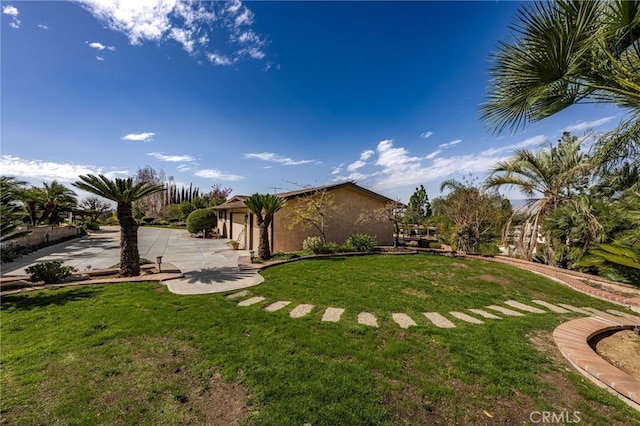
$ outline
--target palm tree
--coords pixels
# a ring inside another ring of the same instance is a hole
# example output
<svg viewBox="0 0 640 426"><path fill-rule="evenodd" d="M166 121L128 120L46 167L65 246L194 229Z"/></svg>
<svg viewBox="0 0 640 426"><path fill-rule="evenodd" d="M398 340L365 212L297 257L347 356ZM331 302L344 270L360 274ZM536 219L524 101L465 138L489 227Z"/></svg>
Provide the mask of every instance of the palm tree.
<svg viewBox="0 0 640 426"><path fill-rule="evenodd" d="M121 230L120 251L120 274L125 277L136 276L140 274L140 260L138 248L137 223L133 217L132 206L134 202L150 195L164 190L163 185L149 184L145 182L140 182L134 185L132 178L125 179L117 178L111 180L104 176L85 175L80 177L80 181L74 182L73 186L117 203L117 215Z"/></svg>
<svg viewBox="0 0 640 426"><path fill-rule="evenodd" d="M574 104L585 103L611 103L628 110L632 115L616 129L599 141L603 160L615 161L640 151L640 13L640 1L562 1L526 3L522 6L512 27L514 38L511 43L501 43L497 51L492 55L491 80L487 102L481 106L481 119L498 133L508 128L515 130L554 114Z"/></svg>
<svg viewBox="0 0 640 426"><path fill-rule="evenodd" d="M42 197L43 210L39 219L40 223L46 221L51 225L56 225L61 222L59 216L61 212L73 210L77 206L77 201L75 192L61 184L55 179L51 184L43 183Z"/></svg>
<svg viewBox="0 0 640 426"><path fill-rule="evenodd" d="M517 150L511 159L498 163L494 166L485 182L485 188L516 187L530 200L524 206L514 212L512 219L518 214L525 214L526 218L520 234L519 247L525 257L531 259L535 251L539 230L542 225L544 218L560 205L562 201L571 197L576 191L586 186L588 177L594 166L589 157L580 150L583 141L565 132L556 147L552 146L537 152L526 150ZM505 229L505 237L509 232L510 220Z"/></svg>
<svg viewBox="0 0 640 426"><path fill-rule="evenodd" d="M261 259L265 260L271 257L269 238L269 228L275 213L285 205L285 199L271 194L261 194L255 193L245 201L245 204L256 216L259 229L259 249L258 254Z"/></svg>
<svg viewBox="0 0 640 426"><path fill-rule="evenodd" d="M28 230L19 230L24 214L23 208L17 202L17 195L26 182L20 181L13 177L5 176L0 176L0 242L3 243L21 237L31 232Z"/></svg>

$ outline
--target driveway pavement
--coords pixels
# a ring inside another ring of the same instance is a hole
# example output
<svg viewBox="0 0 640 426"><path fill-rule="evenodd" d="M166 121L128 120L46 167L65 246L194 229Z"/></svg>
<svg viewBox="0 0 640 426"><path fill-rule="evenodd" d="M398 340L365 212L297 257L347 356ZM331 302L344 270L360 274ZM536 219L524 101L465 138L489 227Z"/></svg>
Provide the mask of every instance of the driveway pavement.
<svg viewBox="0 0 640 426"><path fill-rule="evenodd" d="M232 250L225 239L209 239L193 238L184 230L165 229L149 227L140 227L138 233L138 243L140 256L155 262L157 256L162 256L162 263L170 263L180 270L185 277L164 281L170 291L179 294L198 294L222 292L253 286L263 282L263 277L253 270L241 270L238 266L238 259L243 256L250 256L247 250ZM119 243L120 233L118 227L103 227L101 230L81 239L71 241L42 249L9 263L2 264L1 277L26 275L24 269L35 263L58 259L80 271L106 269L119 262Z"/></svg>

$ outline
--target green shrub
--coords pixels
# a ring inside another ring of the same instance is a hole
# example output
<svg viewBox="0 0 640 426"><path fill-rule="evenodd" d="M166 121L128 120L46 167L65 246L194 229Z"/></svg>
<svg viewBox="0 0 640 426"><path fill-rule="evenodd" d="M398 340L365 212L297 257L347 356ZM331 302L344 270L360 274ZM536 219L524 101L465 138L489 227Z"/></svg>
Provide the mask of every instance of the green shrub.
<svg viewBox="0 0 640 426"><path fill-rule="evenodd" d="M345 244L350 251L363 252L369 252L373 251L377 245L376 238L366 234L356 234L352 234L347 240Z"/></svg>
<svg viewBox="0 0 640 426"><path fill-rule="evenodd" d="M293 253L278 252L273 254L272 255L270 260L289 260L293 259L298 258L301 256L299 254Z"/></svg>
<svg viewBox="0 0 640 426"><path fill-rule="evenodd" d="M436 249L442 249L442 244L437 242L430 242L428 246L429 248Z"/></svg>
<svg viewBox="0 0 640 426"><path fill-rule="evenodd" d="M50 261L41 263L32 266L25 269L25 272L30 275L30 282L36 282L43 281L48 284L55 283L59 283L77 270L70 266L62 266L63 261L59 260Z"/></svg>
<svg viewBox="0 0 640 426"><path fill-rule="evenodd" d="M217 212L211 209L198 209L191 212L187 218L186 223L188 232L195 234L204 231L208 233L212 231L217 225Z"/></svg>
<svg viewBox="0 0 640 426"><path fill-rule="evenodd" d="M499 248L497 244L493 243L480 243L478 247L478 252L483 255L487 255L494 256L499 254Z"/></svg>
<svg viewBox="0 0 640 426"><path fill-rule="evenodd" d="M93 231L97 231L100 229L100 225L96 222L88 222L84 224L84 229L87 230Z"/></svg>
<svg viewBox="0 0 640 426"><path fill-rule="evenodd" d="M429 248L430 246L430 242L428 240L424 240L420 239L422 240L418 240L418 247L423 248Z"/></svg>
<svg viewBox="0 0 640 426"><path fill-rule="evenodd" d="M146 224L152 224L155 220L155 218L153 217L144 216L141 220Z"/></svg>
<svg viewBox="0 0 640 426"><path fill-rule="evenodd" d="M303 249L313 252L315 254L326 254L331 253L328 248L323 242L321 238L317 236L312 236L306 238L303 242Z"/></svg>

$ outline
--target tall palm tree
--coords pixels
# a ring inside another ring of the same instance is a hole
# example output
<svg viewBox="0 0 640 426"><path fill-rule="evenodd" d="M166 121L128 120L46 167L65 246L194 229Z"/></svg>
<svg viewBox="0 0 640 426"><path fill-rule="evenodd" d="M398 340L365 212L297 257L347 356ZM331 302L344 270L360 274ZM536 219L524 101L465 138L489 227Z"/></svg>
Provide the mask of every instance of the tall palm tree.
<svg viewBox="0 0 640 426"><path fill-rule="evenodd" d="M51 225L57 225L60 221L60 213L73 210L77 206L77 201L75 192L61 184L56 179L49 184L45 182L43 184L42 197L43 209L39 221L43 222L47 221Z"/></svg>
<svg viewBox="0 0 640 426"><path fill-rule="evenodd" d="M502 43L492 57L491 78L487 102L481 106L481 119L498 133L506 129L515 130L554 114L576 103L610 103L626 109L631 115L615 130L599 141L602 153L602 160L615 161L632 154L637 155L640 151L640 1L581 1L561 0L551 2L541 1L523 4L511 28L514 34L512 43Z"/></svg>
<svg viewBox="0 0 640 426"><path fill-rule="evenodd" d="M261 259L265 260L271 257L269 238L269 228L273 219L274 214L286 204L283 198L270 194L261 194L257 193L245 200L245 204L256 216L259 229L259 249L258 254Z"/></svg>
<svg viewBox="0 0 640 426"><path fill-rule="evenodd" d="M565 132L557 146L550 146L537 152L526 150L517 150L511 159L495 164L485 182L485 188L515 187L530 200L524 206L514 212L514 214L524 214L527 218L523 225L519 243L523 255L531 259L535 250L539 231L545 217L561 204L563 200L571 197L574 192L587 184L587 179L594 166L589 157L580 150L583 141ZM505 236L509 233L510 221L505 230Z"/></svg>
<svg viewBox="0 0 640 426"><path fill-rule="evenodd" d="M74 182L73 186L117 203L117 215L121 230L120 249L120 275L126 277L140 275L140 260L138 248L137 223L133 217L132 206L134 202L150 195L164 190L163 185L156 185L140 182L134 185L132 178L125 179L117 178L111 180L104 176L85 175L79 176L80 181Z"/></svg>

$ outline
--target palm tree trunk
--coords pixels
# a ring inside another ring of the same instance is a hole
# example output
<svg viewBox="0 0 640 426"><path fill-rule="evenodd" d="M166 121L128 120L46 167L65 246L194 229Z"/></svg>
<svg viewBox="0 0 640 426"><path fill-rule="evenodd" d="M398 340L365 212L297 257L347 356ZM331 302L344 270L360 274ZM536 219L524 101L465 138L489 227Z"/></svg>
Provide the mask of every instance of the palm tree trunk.
<svg viewBox="0 0 640 426"><path fill-rule="evenodd" d="M140 274L140 261L138 247L138 240L137 235L138 225L133 217L132 207L132 203L118 203L117 211L121 230L121 234L120 247L121 251L120 262L120 273L122 277L137 276Z"/></svg>
<svg viewBox="0 0 640 426"><path fill-rule="evenodd" d="M266 260L271 257L270 253L269 232L269 224L265 221L259 224L259 255L260 259Z"/></svg>

